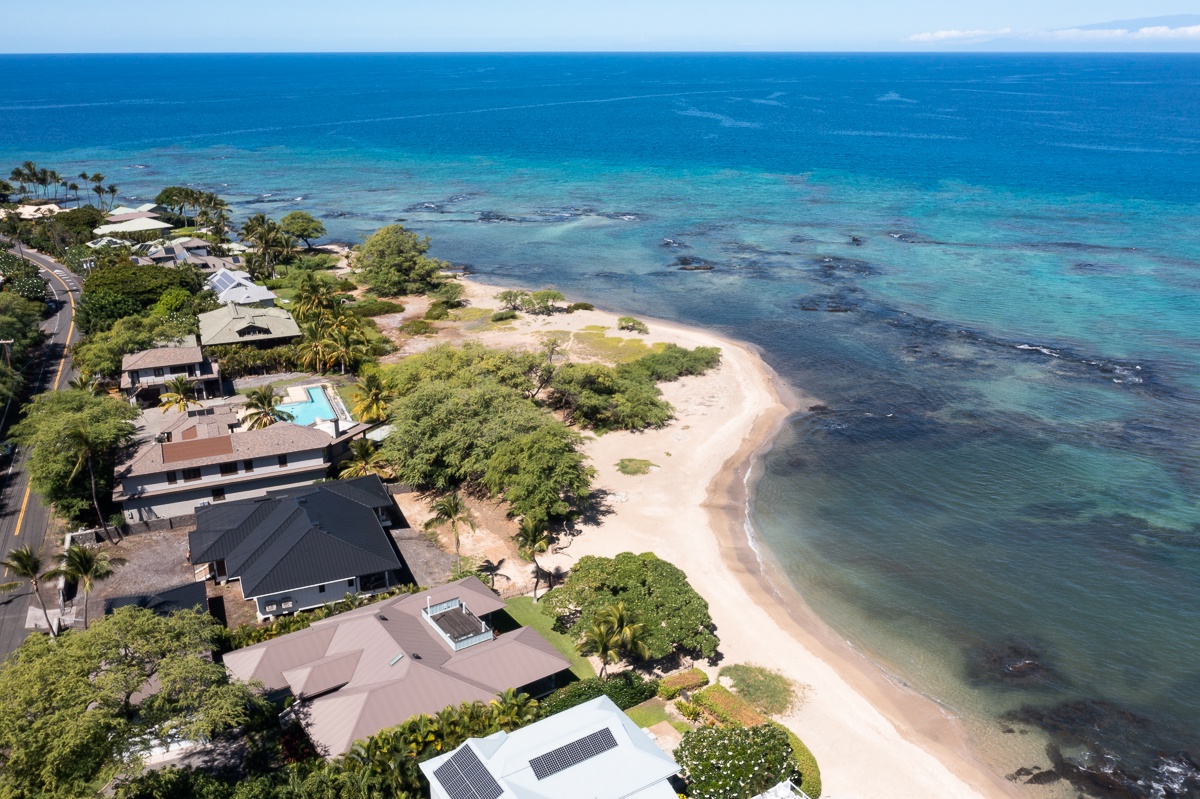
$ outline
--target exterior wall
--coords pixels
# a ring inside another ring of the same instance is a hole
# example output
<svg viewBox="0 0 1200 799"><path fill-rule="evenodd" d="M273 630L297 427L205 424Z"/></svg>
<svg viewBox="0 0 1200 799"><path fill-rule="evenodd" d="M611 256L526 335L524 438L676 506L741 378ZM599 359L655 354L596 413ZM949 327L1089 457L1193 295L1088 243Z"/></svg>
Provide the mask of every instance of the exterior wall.
<svg viewBox="0 0 1200 799"><path fill-rule="evenodd" d="M360 593L373 594L385 591L399 583L395 573L389 573L386 585L375 591L366 592L360 591L360 583L357 577L337 580L324 584L325 591L321 592L321 586L311 586L254 598L258 615L260 619L293 613L322 606L327 603L334 602L342 599L346 593ZM282 608L282 601L286 596L294 603L291 608ZM265 605L276 603L280 604L275 611L268 612Z"/></svg>
<svg viewBox="0 0 1200 799"><path fill-rule="evenodd" d="M288 470L280 469L274 456L269 459L275 468L271 471L265 467L266 459L255 459L254 479L237 481L245 475L240 470L237 476L220 477L219 466L203 467L201 480L185 482L180 478L174 486L168 485L164 475L147 475L148 481L145 486L151 493L124 499L122 505L126 518L131 521L180 516L192 514L200 503L213 503L212 488L224 487L226 500L252 499L264 496L267 491L307 485L326 476L326 467L322 453L318 452L317 456L305 458L303 464L292 465L290 455ZM264 467L259 471L258 460L264 461ZM127 480L122 485L129 486L132 481Z"/></svg>

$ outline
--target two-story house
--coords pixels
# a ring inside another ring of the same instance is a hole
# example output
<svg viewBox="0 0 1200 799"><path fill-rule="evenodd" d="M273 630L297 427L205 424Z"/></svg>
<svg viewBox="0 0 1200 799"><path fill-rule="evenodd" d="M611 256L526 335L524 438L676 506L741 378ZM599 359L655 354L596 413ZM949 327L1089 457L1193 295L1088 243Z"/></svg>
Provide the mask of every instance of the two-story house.
<svg viewBox="0 0 1200 799"><path fill-rule="evenodd" d="M248 272L222 268L213 273L206 281L208 288L214 292L221 304L252 305L266 307L275 306L276 294L265 287L254 282Z"/></svg>
<svg viewBox="0 0 1200 799"><path fill-rule="evenodd" d="M123 357L120 387L133 404L143 408L157 406L160 395L165 391L164 385L180 376L186 377L196 399L209 399L223 396L218 362L206 359L192 338L192 346L166 346L127 355Z"/></svg>
<svg viewBox="0 0 1200 799"><path fill-rule="evenodd" d="M290 313L280 308L270 307L245 306L229 303L215 310L201 314L198 316L202 346L228 344L243 344L261 347L272 347L288 343L300 336L299 327Z"/></svg>
<svg viewBox="0 0 1200 799"><path fill-rule="evenodd" d="M323 430L281 422L259 430L239 430L238 405L190 409L154 439L142 445L130 461L117 470L114 500L120 502L127 520L134 521L187 516L206 504L262 497L269 491L304 486L327 476L333 436Z"/></svg>

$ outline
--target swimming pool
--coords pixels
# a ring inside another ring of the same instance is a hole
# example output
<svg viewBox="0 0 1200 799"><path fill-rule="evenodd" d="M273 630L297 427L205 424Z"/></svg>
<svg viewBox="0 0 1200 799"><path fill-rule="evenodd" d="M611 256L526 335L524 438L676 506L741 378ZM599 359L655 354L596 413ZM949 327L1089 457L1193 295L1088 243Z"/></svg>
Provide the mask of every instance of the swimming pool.
<svg viewBox="0 0 1200 799"><path fill-rule="evenodd" d="M294 423L303 426L309 426L320 420L335 420L337 416L323 387L317 386L305 389L309 399L303 402L279 404L277 408L292 415Z"/></svg>

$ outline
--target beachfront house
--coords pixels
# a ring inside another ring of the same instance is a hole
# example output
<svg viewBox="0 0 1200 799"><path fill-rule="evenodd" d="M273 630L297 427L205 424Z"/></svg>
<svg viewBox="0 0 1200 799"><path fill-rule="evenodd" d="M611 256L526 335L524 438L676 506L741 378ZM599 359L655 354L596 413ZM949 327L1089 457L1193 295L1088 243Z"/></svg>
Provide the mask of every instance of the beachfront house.
<svg viewBox="0 0 1200 799"><path fill-rule="evenodd" d="M300 333L299 327L291 315L283 309L271 307L240 306L231 302L216 310L199 315L201 346L211 346L223 344L245 344L264 348L285 344L299 337Z"/></svg>
<svg viewBox="0 0 1200 799"><path fill-rule="evenodd" d="M156 436L139 447L130 461L117 469L114 500L120 503L129 522L189 516L202 505L264 496L270 491L304 486L327 476L334 436L321 429L280 422L259 430L241 430L238 417L239 405L193 408L176 415Z"/></svg>
<svg viewBox="0 0 1200 799"><path fill-rule="evenodd" d="M266 307L271 307L275 305L276 296L274 292L253 281L248 273L243 271L221 268L207 278L207 287L216 294L219 301L223 304L248 305Z"/></svg>
<svg viewBox="0 0 1200 799"><path fill-rule="evenodd" d="M322 606L347 594L374 594L408 581L400 551L385 528L402 519L390 496L376 475L349 480L328 482L270 493L259 499L226 502L196 509L196 529L189 534L190 556L198 580L212 579L220 583L237 580L244 599L254 602L259 620Z"/></svg>
<svg viewBox="0 0 1200 799"><path fill-rule="evenodd" d="M549 797L587 797L591 799L678 799L670 779L680 771L679 765L605 695L508 733L501 731L484 738L470 738L456 749L417 764L430 782L431 799L545 799Z"/></svg>
<svg viewBox="0 0 1200 799"><path fill-rule="evenodd" d="M524 627L496 636L489 619L505 607L495 593L473 576L411 595L397 597L316 621L308 628L225 654L224 664L235 679L260 681L269 692L295 696L294 714L326 757L344 753L354 742L422 713L433 715L447 707L473 701L487 702L511 687L539 697L552 690L559 676L571 663L534 630Z"/></svg>
<svg viewBox="0 0 1200 799"><path fill-rule="evenodd" d="M205 358L193 336L190 343L177 346L165 346L126 355L122 359L120 388L133 404L143 408L156 407L162 394L166 391L165 384L183 376L191 388L195 399L201 400L222 397L223 393L218 363Z"/></svg>
<svg viewBox="0 0 1200 799"><path fill-rule="evenodd" d="M95 228L93 232L97 236L114 236L118 237L135 234L143 234L168 230L172 227L169 223L164 222L152 216L138 214L133 218L118 222L105 224Z"/></svg>

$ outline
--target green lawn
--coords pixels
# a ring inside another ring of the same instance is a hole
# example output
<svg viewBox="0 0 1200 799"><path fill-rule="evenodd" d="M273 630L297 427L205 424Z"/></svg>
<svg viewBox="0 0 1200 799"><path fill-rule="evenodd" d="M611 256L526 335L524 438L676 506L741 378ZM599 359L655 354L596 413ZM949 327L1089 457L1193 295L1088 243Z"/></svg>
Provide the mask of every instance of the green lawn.
<svg viewBox="0 0 1200 799"><path fill-rule="evenodd" d="M552 629L553 620L541 612L540 608L534 604L531 597L517 597L506 601L506 612L519 625L533 628L572 662L571 672L581 679L597 677L596 673L586 658L579 655L571 638Z"/></svg>
<svg viewBox="0 0 1200 799"><path fill-rule="evenodd" d="M347 383L336 386L337 392L347 410L353 414L353 409L356 403L356 388L354 384Z"/></svg>
<svg viewBox="0 0 1200 799"><path fill-rule="evenodd" d="M647 728L665 720L682 733L692 729L687 723L670 719L665 711L666 703L663 699L655 697L625 711L628 716L640 727Z"/></svg>

